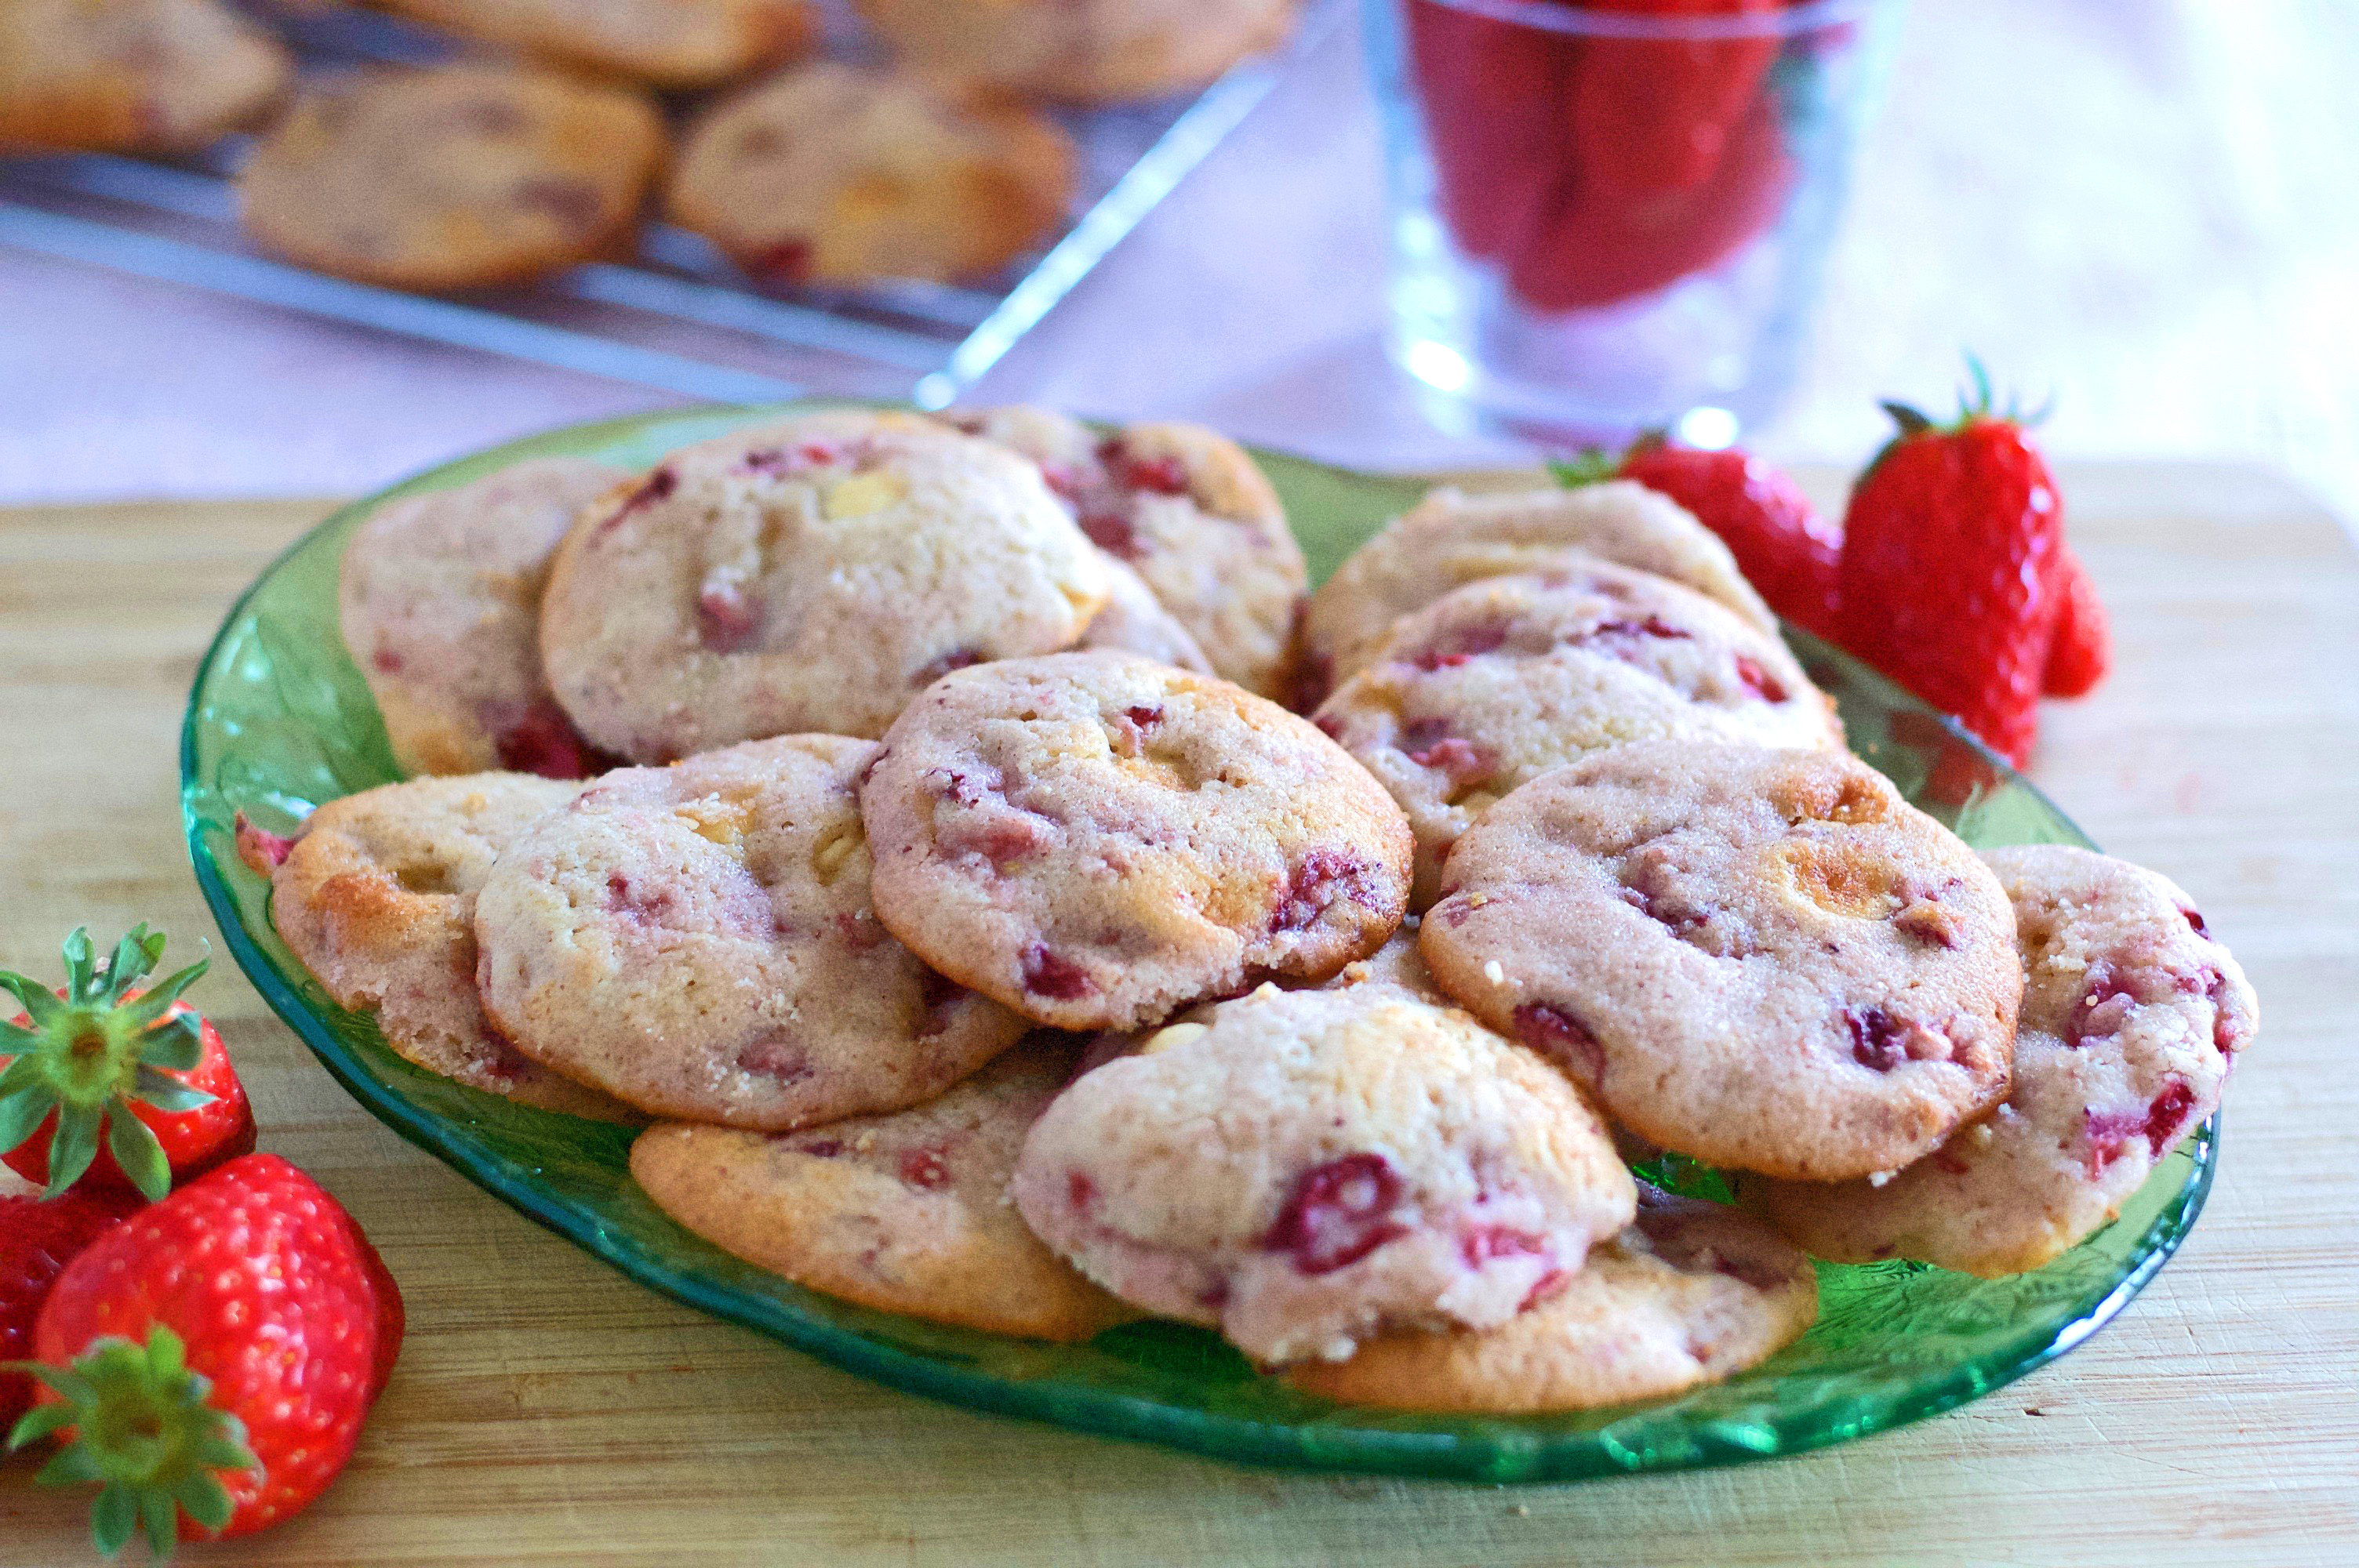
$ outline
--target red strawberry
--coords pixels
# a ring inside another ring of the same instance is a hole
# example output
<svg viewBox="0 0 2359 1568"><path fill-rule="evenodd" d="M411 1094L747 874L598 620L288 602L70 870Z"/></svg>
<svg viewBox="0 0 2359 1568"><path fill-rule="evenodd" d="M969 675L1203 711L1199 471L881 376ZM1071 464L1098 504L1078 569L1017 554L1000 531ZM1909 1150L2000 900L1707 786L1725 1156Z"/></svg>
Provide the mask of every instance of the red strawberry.
<svg viewBox="0 0 2359 1568"><path fill-rule="evenodd" d="M2110 665L2112 650L2107 617L2093 583L2076 554L2066 545L2060 551L2058 589L2060 601L2054 641L2044 673L2043 690L2047 696L2074 698L2085 695L2103 680Z"/></svg>
<svg viewBox="0 0 2359 1568"><path fill-rule="evenodd" d="M2019 765L2027 761L2037 733L2037 705L2058 619L2056 566L2061 546L2060 508L2053 478L2017 417L1992 414L1987 382L1975 366L1976 389L1957 422L1941 427L1905 405L1886 404L1901 430L1854 484L1845 519L1838 579L1843 642L1854 653L1965 726Z"/></svg>
<svg viewBox="0 0 2359 1568"><path fill-rule="evenodd" d="M1623 457L1613 471L1677 501L1726 543L1744 574L1779 615L1822 637L1833 636L1840 529L1819 514L1790 476L1767 462L1740 450L1699 450L1674 447L1658 437L1639 440Z"/></svg>
<svg viewBox="0 0 2359 1568"><path fill-rule="evenodd" d="M1603 306L1661 288L1683 276L1716 266L1776 222L1794 184L1797 166L1787 149L1776 103L1767 94L1757 97L1728 133L1726 149L1707 179L1691 189L1635 198L1575 180L1558 189L1553 206L1512 255L1509 281L1516 295L1544 311Z"/></svg>
<svg viewBox="0 0 2359 1568"><path fill-rule="evenodd" d="M1433 158L1439 207L1460 248L1473 256L1494 256L1512 247L1532 225L1559 173L1563 156L1558 119L1579 41L1570 37L1476 14L1434 0L1409 0L1405 9L1408 49Z"/></svg>
<svg viewBox="0 0 2359 1568"><path fill-rule="evenodd" d="M125 935L103 963L97 961L86 929L77 929L63 944L68 985L54 992L22 975L0 970L0 989L14 994L28 1012L0 1027L0 1056L11 1058L0 1075L0 1150L8 1167L55 1195L76 1184L139 1193L158 1200L174 1185L255 1148L255 1130L250 1106L215 1029L177 999L208 967L203 959L147 988L139 985L160 959L167 938L142 925Z"/></svg>
<svg viewBox="0 0 2359 1568"><path fill-rule="evenodd" d="M125 1195L74 1192L49 1201L20 1195L0 1195L0 1364L31 1356L37 1314L57 1275L86 1245L139 1206L136 1198ZM32 1404L36 1387L27 1376L0 1370L0 1431L13 1424Z"/></svg>
<svg viewBox="0 0 2359 1568"><path fill-rule="evenodd" d="M328 1486L351 1456L369 1404L383 1303L349 1215L307 1176L277 1155L249 1154L217 1169L103 1236L64 1269L39 1314L36 1340L43 1401L10 1435L14 1447L56 1433L65 1442L37 1478L49 1485L101 1484L92 1524L99 1549L112 1554L142 1524L158 1557L179 1537L244 1534L300 1511Z"/></svg>
<svg viewBox="0 0 2359 1568"><path fill-rule="evenodd" d="M1777 37L1680 40L1604 38L1591 41L1574 75L1569 110L1580 179L1584 187L1636 199L1696 189L1719 168L1734 127L1751 105L1780 49ZM1590 0L1586 9L1679 18L1776 11L1783 0Z"/></svg>

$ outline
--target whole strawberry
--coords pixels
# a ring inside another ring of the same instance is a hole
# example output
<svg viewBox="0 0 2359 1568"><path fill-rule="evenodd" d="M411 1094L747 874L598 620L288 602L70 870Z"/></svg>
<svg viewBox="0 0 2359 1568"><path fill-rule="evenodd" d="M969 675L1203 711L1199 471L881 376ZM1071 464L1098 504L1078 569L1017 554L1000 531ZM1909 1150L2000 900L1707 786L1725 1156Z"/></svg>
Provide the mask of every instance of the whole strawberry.
<svg viewBox="0 0 2359 1568"><path fill-rule="evenodd" d="M50 1485L99 1484L92 1530L101 1551L112 1554L141 1526L159 1558L178 1537L245 1534L298 1512L326 1488L351 1456L371 1400L388 1280L374 1274L355 1226L338 1204L299 1170L273 1154L248 1154L189 1184L94 1241L59 1275L38 1318L34 1374L44 1386L43 1402L16 1425L12 1448L56 1434L64 1442L37 1478Z"/></svg>
<svg viewBox="0 0 2359 1568"><path fill-rule="evenodd" d="M2060 550L2059 560L2059 615L2054 641L2044 673L2043 689L2046 696L2075 698L2088 693L2103 679L2111 664L2112 646L2108 618L2092 579L2075 553L2067 546Z"/></svg>
<svg viewBox="0 0 2359 1568"><path fill-rule="evenodd" d="M1772 464L1739 449L1705 450L1676 447L1658 435L1639 439L1611 468L1609 476L1633 480L1678 502L1726 544L1745 576L1780 616L1824 638L1834 635L1840 529L1818 512L1792 478Z"/></svg>
<svg viewBox="0 0 2359 1568"><path fill-rule="evenodd" d="M38 1313L57 1276L86 1246L139 1206L137 1198L128 1195L74 1192L50 1201L17 1195L0 1195L0 1364L31 1356ZM32 1404L36 1386L22 1373L0 1371L0 1431L14 1423Z"/></svg>
<svg viewBox="0 0 2359 1568"><path fill-rule="evenodd" d="M0 989L14 994L27 1011L0 1028L0 1160L54 1195L73 1185L128 1192L158 1200L174 1185L255 1148L255 1130L247 1098L214 1028L177 998L207 969L202 960L149 986L141 986L162 955L167 938L141 925L124 936L105 960L97 959L86 929L77 929L62 945L68 985L55 991L22 975L0 970Z"/></svg>
<svg viewBox="0 0 2359 1568"><path fill-rule="evenodd" d="M1886 404L1900 430L1855 483L1845 517L1838 577L1841 641L1853 652L1972 730L2019 766L2027 761L2037 735L2037 709L2060 612L2056 564L2061 546L2060 505L2053 477L2018 417L1993 413L1987 382L1976 365L1974 391L1956 422L1940 427L1905 404Z"/></svg>

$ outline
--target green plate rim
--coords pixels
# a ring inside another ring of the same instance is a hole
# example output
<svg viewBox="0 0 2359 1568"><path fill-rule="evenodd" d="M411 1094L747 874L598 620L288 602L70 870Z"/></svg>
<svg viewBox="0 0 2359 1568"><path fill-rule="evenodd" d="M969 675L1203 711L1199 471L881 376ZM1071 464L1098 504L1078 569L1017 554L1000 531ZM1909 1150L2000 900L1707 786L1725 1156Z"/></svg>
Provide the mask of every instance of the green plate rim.
<svg viewBox="0 0 2359 1568"><path fill-rule="evenodd" d="M668 418L723 420L836 406L875 406L855 399L827 398L760 405L696 405L556 427L423 469L378 492L339 507L280 550L233 603L199 662L182 719L179 752L183 826L198 886L230 952L250 982L347 1093L382 1122L494 1196L646 1287L709 1314L768 1335L843 1369L946 1403L1250 1465L1326 1473L1363 1473L1484 1483L1546 1483L1748 1464L1815 1450L1924 1421L1994 1391L2069 1353L2116 1316L2173 1256L2200 1217L2217 1171L2222 1121L2216 1110L2186 1144L2192 1168L2136 1242L2133 1263L2098 1297L2050 1332L2027 1331L2022 1344L1962 1363L1884 1407L1885 1417L1859 1430L1830 1425L1763 1449L1701 1422L1688 1450L1660 1454L1624 1450L1597 1431L1536 1438L1528 1451L1502 1456L1494 1442L1453 1433L1320 1424L1316 1429L1169 1404L1070 1382L1012 1380L908 1351L678 1271L607 1228L596 1215L524 1184L506 1182L451 1144L435 1115L401 1098L332 1033L248 935L197 813L200 704L224 643L255 595L291 557L321 535L414 488L562 439L626 434ZM1988 747L1946 716L1933 715L1951 735L2070 825L2071 817ZM1416 481L1418 476L1376 475L1273 451L1288 463L1320 470L1344 484ZM1789 627L1812 650L1856 664Z"/></svg>

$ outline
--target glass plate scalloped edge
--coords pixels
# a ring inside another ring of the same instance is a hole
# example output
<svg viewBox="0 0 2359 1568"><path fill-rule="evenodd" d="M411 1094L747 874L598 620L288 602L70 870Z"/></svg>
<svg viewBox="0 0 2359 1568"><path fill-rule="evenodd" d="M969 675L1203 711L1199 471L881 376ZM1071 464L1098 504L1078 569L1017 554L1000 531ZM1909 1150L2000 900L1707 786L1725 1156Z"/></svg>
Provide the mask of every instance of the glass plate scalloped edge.
<svg viewBox="0 0 2359 1568"><path fill-rule="evenodd" d="M1168 1324L1128 1325L1083 1346L1045 1346L870 1311L803 1290L711 1248L654 1209L626 1176L627 1131L523 1108L419 1072L386 1049L370 1018L338 1010L279 942L266 916L267 883L235 860L231 819L241 808L266 827L288 828L311 803L397 777L374 707L336 633L335 569L344 535L386 500L460 483L523 456L572 452L641 466L679 446L780 412L782 408L721 407L662 413L553 431L440 467L340 511L299 539L239 598L199 668L182 732L183 812L196 877L234 957L270 1005L370 1113L514 1207L658 1292L889 1385L962 1405L1253 1464L1497 1482L1549 1480L1736 1463L1815 1448L1926 1418L1980 1396L2071 1350L2122 1309L2172 1254L2199 1215L2217 1162L2217 1118L2163 1162L2114 1225L2038 1272L1987 1282L1911 1263L1820 1267L1822 1315L1808 1336L1758 1368L1671 1400L1560 1415L1492 1417L1379 1411L1320 1401L1263 1377L1208 1331ZM1973 842L2088 841L2066 817L1979 743L1840 653L1792 633L1805 663L1841 703L1855 750ZM1419 493L1425 481L1359 474L1268 451L1258 454L1287 502L1317 575Z"/></svg>

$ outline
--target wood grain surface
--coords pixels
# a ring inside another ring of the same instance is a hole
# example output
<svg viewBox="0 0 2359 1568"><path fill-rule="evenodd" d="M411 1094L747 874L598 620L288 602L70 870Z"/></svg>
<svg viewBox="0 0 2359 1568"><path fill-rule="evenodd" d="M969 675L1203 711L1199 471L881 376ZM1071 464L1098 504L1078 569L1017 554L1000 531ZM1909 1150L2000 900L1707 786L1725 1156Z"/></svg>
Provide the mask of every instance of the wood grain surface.
<svg viewBox="0 0 2359 1568"><path fill-rule="evenodd" d="M224 961L199 989L248 1082L267 1147L302 1163L352 1207L405 1287L411 1330L398 1370L346 1476L310 1513L260 1538L183 1550L188 1563L1104 1564L2151 1563L2168 1557L2275 1565L2359 1563L2359 560L2331 517L2277 481L2242 470L2090 465L2063 475L2073 532L2115 617L2120 669L2092 700L2051 707L2035 775L2104 845L2183 881L2245 963L2264 1001L2261 1036L2231 1090L2223 1177L2185 1250L2117 1323L2063 1361L1944 1418L1808 1456L1718 1471L1519 1489L1260 1472L956 1410L885 1390L654 1296L509 1211L362 1113ZM46 974L65 928L160 921L183 956L213 934L189 871L177 811L177 729L196 661L232 598L325 504L277 503L0 512L0 964ZM0 1465L0 1565L86 1562L79 1499L37 1493L23 1457Z"/></svg>

